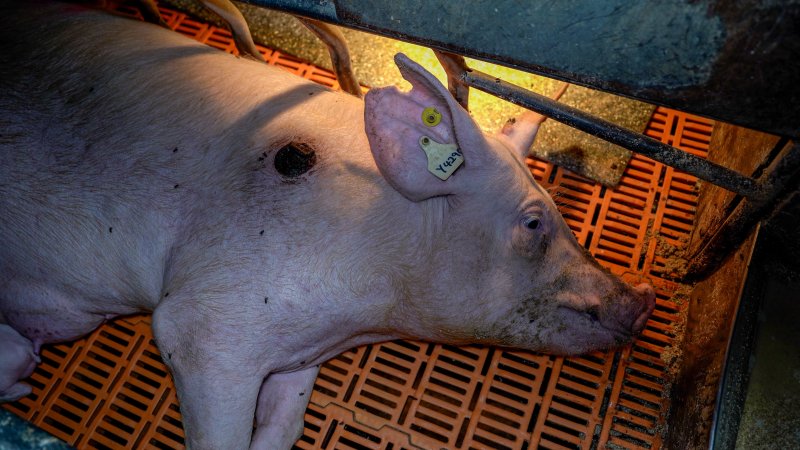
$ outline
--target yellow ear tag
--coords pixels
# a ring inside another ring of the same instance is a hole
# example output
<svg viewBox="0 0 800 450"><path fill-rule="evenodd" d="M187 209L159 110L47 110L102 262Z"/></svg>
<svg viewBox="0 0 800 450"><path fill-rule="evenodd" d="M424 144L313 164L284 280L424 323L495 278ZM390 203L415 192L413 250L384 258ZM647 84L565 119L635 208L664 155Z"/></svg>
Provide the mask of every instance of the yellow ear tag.
<svg viewBox="0 0 800 450"><path fill-rule="evenodd" d="M425 125L429 127L433 127L437 125L441 122L442 114L432 107L426 107L422 113L422 120Z"/></svg>
<svg viewBox="0 0 800 450"><path fill-rule="evenodd" d="M428 162L428 171L442 180L447 180L461 165L464 161L463 155L457 145L453 144L442 144L435 141L427 136L422 136L419 140L420 145L427 156Z"/></svg>

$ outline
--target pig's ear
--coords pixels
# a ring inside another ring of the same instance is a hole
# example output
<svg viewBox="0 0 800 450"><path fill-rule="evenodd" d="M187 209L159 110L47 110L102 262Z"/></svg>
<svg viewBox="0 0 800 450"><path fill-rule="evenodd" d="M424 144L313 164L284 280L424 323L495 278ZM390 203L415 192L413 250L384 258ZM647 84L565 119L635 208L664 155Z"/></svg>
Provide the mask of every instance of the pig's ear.
<svg viewBox="0 0 800 450"><path fill-rule="evenodd" d="M523 160L528 156L529 152L541 125L548 118L533 111L526 111L518 118L509 120L495 136L499 140L504 143L509 147ZM570 85L567 83L562 83L561 87L549 98L558 101Z"/></svg>
<svg viewBox="0 0 800 450"><path fill-rule="evenodd" d="M526 111L518 118L514 118L510 119L495 136L500 141L512 149L515 154L520 158L524 160L529 153L539 129L546 118L543 116L531 111Z"/></svg>
<svg viewBox="0 0 800 450"><path fill-rule="evenodd" d="M414 202L437 196L456 194L466 187L471 172L485 164L487 144L481 131L469 115L452 97L448 90L431 74L403 54L397 54L395 61L403 77L412 84L412 90L408 93L403 93L392 87L370 90L365 99L365 126L372 153L378 167L385 179L404 196ZM420 146L420 140L424 135L441 144L456 144L464 156L464 165L444 181L429 172L426 154ZM423 120L423 113L434 110L441 116L427 122Z"/></svg>

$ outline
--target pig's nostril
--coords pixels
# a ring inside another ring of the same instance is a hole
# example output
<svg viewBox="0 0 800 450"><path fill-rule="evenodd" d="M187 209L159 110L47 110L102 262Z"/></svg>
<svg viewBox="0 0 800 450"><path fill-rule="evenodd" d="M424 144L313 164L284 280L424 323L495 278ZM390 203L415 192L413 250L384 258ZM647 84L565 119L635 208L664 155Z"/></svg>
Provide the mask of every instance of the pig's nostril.
<svg viewBox="0 0 800 450"><path fill-rule="evenodd" d="M644 302L639 314L634 320L631 326L631 330L634 334L638 334L643 330L649 318L654 311L656 302L655 299L655 292L651 286L647 284L641 284L635 287L636 292L640 295Z"/></svg>
<svg viewBox="0 0 800 450"><path fill-rule="evenodd" d="M655 302L655 293L654 289L648 283L643 283L638 285L634 288L637 293L643 298L644 298L647 303Z"/></svg>
<svg viewBox="0 0 800 450"><path fill-rule="evenodd" d="M599 322L598 309L598 307L594 306L589 308L586 311L586 313L593 322Z"/></svg>

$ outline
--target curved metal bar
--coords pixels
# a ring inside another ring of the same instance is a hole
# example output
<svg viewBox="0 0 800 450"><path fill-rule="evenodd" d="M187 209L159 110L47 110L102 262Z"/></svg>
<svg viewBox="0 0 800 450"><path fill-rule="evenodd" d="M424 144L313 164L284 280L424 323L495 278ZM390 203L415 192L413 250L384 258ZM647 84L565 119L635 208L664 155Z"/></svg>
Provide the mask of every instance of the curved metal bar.
<svg viewBox="0 0 800 450"><path fill-rule="evenodd" d="M435 55L446 72L448 80L448 89L455 99L465 110L469 110L468 105L469 87L460 80L459 74L469 70L467 65L463 56L451 53L433 49Z"/></svg>
<svg viewBox="0 0 800 450"><path fill-rule="evenodd" d="M236 46L241 56L248 57L257 61L265 62L263 56L258 50L252 38L249 27L244 17L237 7L228 0L201 0L201 3L208 9L220 16L229 26Z"/></svg>
<svg viewBox="0 0 800 450"><path fill-rule="evenodd" d="M300 22L320 39L327 46L333 67L342 90L362 99L363 95L360 86L352 68L349 52L344 36L336 27L316 20L302 17L296 17Z"/></svg>

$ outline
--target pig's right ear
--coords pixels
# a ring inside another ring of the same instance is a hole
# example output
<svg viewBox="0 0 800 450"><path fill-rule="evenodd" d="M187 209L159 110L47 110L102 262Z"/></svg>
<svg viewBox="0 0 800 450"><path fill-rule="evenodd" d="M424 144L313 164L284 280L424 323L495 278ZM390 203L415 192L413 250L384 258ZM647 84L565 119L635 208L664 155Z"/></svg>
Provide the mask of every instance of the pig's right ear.
<svg viewBox="0 0 800 450"><path fill-rule="evenodd" d="M482 166L486 157L484 153L488 145L481 131L469 115L453 98L447 89L431 74L404 55L397 54L395 61L403 77L413 85L410 93L403 93L393 87L373 89L365 96L365 127L373 156L382 175L400 194L413 201L419 201L436 196L456 194L466 187L470 172ZM456 144L464 156L464 165L443 181L429 172L426 154L420 146L420 140L424 135L441 144ZM431 120L423 120L423 111L434 111L435 117Z"/></svg>

